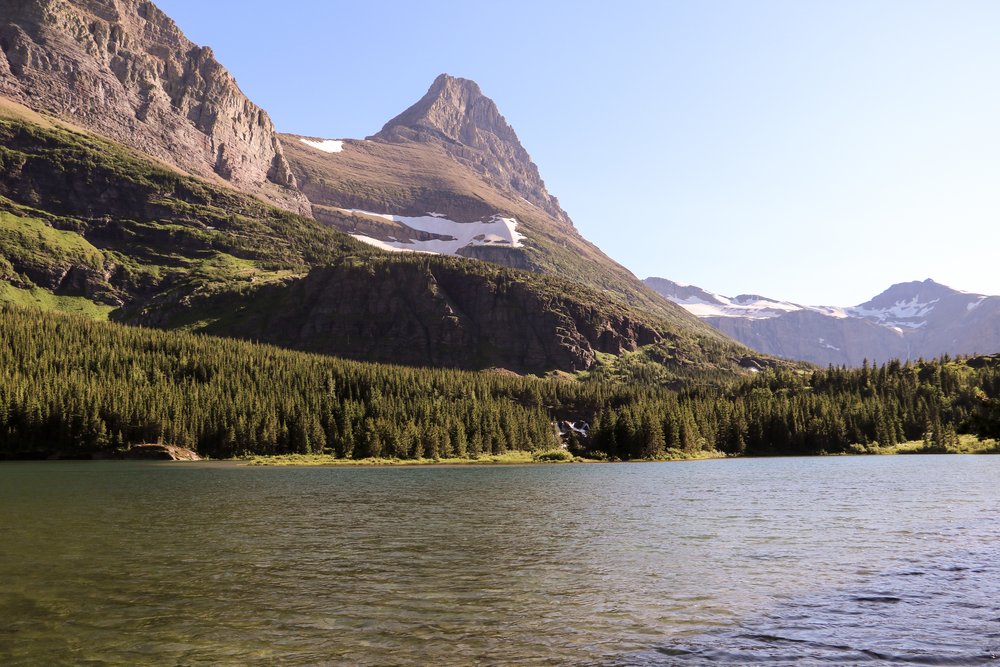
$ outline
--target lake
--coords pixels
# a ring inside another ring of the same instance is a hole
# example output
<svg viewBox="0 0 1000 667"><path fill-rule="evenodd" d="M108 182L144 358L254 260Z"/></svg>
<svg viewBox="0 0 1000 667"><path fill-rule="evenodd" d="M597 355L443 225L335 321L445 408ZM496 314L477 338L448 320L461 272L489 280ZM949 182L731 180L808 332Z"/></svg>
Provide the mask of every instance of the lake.
<svg viewBox="0 0 1000 667"><path fill-rule="evenodd" d="M683 463L475 467L339 468L251 468L228 463L48 462L0 463L0 664L101 664L614 665L791 664L987 664L1000 654L1000 456L898 456L720 460Z"/></svg>

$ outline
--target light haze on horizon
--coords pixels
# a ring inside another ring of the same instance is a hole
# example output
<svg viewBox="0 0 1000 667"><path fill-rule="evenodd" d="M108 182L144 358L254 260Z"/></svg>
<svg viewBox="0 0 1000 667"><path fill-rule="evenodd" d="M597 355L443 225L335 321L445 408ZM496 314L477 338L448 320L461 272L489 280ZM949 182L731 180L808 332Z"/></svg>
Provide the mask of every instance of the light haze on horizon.
<svg viewBox="0 0 1000 667"><path fill-rule="evenodd" d="M1000 274L995 261L1000 235L1000 3L981 1L839 1L537 2L515 0L499 5L453 1L403 2L265 2L261 0L155 0L195 42L211 46L251 99L269 112L280 130L325 138L367 137L418 99L441 71L476 80L513 126L553 193L585 236L640 277L659 276L729 295L752 293L808 304L853 305L866 301L893 283L929 278L964 291L1000 294Z"/></svg>

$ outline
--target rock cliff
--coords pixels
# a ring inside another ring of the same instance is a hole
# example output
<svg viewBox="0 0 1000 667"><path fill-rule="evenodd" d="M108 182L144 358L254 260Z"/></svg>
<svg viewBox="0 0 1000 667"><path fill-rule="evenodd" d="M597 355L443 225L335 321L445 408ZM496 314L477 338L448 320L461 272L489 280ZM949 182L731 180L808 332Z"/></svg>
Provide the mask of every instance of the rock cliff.
<svg viewBox="0 0 1000 667"><path fill-rule="evenodd" d="M211 49L193 44L163 12L147 0L0 0L0 94L96 131L193 174L223 180L244 191L264 197L286 209L308 213L306 199L295 190L295 181L269 116L242 93L231 74L216 60Z"/></svg>

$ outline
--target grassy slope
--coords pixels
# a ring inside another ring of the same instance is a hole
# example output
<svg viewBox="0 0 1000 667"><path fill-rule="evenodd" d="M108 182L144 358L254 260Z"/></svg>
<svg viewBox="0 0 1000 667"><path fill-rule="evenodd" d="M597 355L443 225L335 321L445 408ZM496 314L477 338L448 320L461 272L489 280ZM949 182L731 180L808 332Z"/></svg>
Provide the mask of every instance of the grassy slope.
<svg viewBox="0 0 1000 667"><path fill-rule="evenodd" d="M7 283L0 282L0 304L9 304L22 307L35 308L48 311L78 315L93 320L107 320L113 307L105 304L97 303L84 297L64 296L55 295L51 291L34 287L26 289L17 288Z"/></svg>
<svg viewBox="0 0 1000 667"><path fill-rule="evenodd" d="M8 212L0 212L0 244L5 248L4 267L13 263L44 266L55 261L81 265L96 269L103 266L104 258L101 252L77 233L55 229L39 219L15 215Z"/></svg>

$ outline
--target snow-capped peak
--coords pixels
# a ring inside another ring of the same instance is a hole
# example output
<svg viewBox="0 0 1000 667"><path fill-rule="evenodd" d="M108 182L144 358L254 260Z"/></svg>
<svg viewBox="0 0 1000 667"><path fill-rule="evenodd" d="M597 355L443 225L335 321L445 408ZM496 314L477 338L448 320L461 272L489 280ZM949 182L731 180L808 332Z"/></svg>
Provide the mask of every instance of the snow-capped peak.
<svg viewBox="0 0 1000 667"><path fill-rule="evenodd" d="M646 283L662 295L700 318L731 318L766 319L780 316L790 312L807 311L839 319L848 318L861 319L887 327L897 333L924 328L937 307L943 307L940 317L954 316L955 297L960 297L960 304L968 313L974 310L991 297L959 291L929 280L895 284L868 302L852 307L806 306L753 294L742 294L731 298L695 287L657 278L648 278Z"/></svg>
<svg viewBox="0 0 1000 667"><path fill-rule="evenodd" d="M846 309L838 308L805 306L790 302L777 300L754 294L742 294L735 297L729 297L693 286L657 278L646 279L647 284L662 295L700 318L723 317L757 319L766 319L779 316L787 313L805 310L818 312L824 315L840 318L847 317Z"/></svg>

